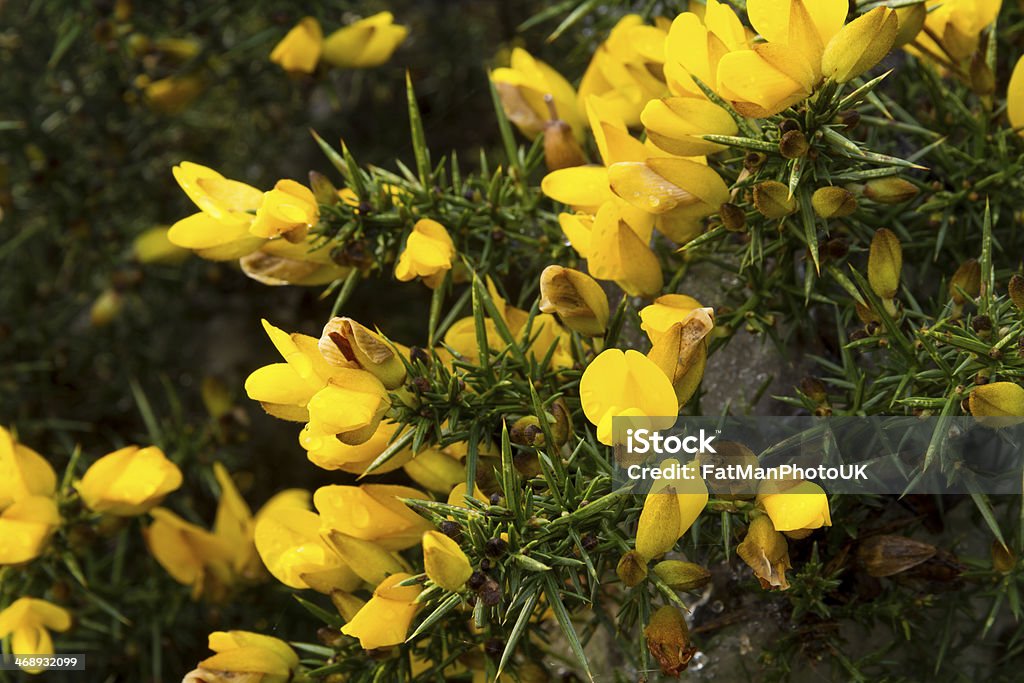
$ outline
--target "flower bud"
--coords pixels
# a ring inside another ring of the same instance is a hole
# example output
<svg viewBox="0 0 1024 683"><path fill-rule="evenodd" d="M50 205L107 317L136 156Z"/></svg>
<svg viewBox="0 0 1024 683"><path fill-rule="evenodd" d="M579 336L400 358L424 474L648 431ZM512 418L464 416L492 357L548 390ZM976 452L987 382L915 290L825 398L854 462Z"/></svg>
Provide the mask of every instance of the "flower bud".
<svg viewBox="0 0 1024 683"><path fill-rule="evenodd" d="M846 217L852 214L857 208L857 201L853 194L844 188L833 186L819 188L812 196L812 207L818 216L825 219Z"/></svg>
<svg viewBox="0 0 1024 683"><path fill-rule="evenodd" d="M87 507L94 511L119 516L135 516L143 513L160 503L167 494L177 489L182 484L182 474L178 467L165 456L162 450L156 447L140 448L136 446L130 446L105 455L90 466L76 487Z"/></svg>
<svg viewBox="0 0 1024 683"><path fill-rule="evenodd" d="M694 590L702 587L710 581L711 575L709 571L703 567L694 563L675 560L667 560L655 564L653 568L654 574L674 590L687 591Z"/></svg>
<svg viewBox="0 0 1024 683"><path fill-rule="evenodd" d="M870 247L868 265L868 280L873 291L881 298L887 300L894 299L898 291L899 282L902 265L902 250L898 239L895 234L884 227L875 232Z"/></svg>
<svg viewBox="0 0 1024 683"><path fill-rule="evenodd" d="M1011 300L1016 308L1020 311L1024 311L1024 278L1019 274L1014 274L1009 281L1008 292Z"/></svg>
<svg viewBox="0 0 1024 683"><path fill-rule="evenodd" d="M123 307L123 297L115 289L109 288L101 293L94 301L90 309L90 322L93 327L103 327L111 323L118 315Z"/></svg>
<svg viewBox="0 0 1024 683"><path fill-rule="evenodd" d="M1001 542L997 540L993 540L991 547L992 566L995 571L1005 574L1011 573L1016 565L1017 559L1013 551Z"/></svg>
<svg viewBox="0 0 1024 683"><path fill-rule="evenodd" d="M732 232L742 232L746 227L746 218L745 213L738 205L731 203L722 203L719 208L719 216L726 229Z"/></svg>
<svg viewBox="0 0 1024 683"><path fill-rule="evenodd" d="M387 389L394 389L402 385L406 377L406 368L401 359L392 347L380 336L350 318L334 317L326 324L318 344L321 353L328 362L334 365L344 366L354 362L361 368L376 376Z"/></svg>
<svg viewBox="0 0 1024 683"><path fill-rule="evenodd" d="M579 271L554 265L545 268L540 277L540 310L545 313L557 314L565 326L586 336L596 337L604 335L610 314L607 297L600 285L591 277Z"/></svg>
<svg viewBox="0 0 1024 683"><path fill-rule="evenodd" d="M729 474L731 465L737 468L731 471L749 467L755 470L762 469L757 457L745 444L732 441L720 441L716 440L714 444L714 453L702 452L697 455L695 460L699 470L707 466L715 467L715 472ZM734 478L720 478L716 475L707 480L708 489L717 497L725 500L752 499L757 495L757 485L755 481L738 476Z"/></svg>
<svg viewBox="0 0 1024 683"><path fill-rule="evenodd" d="M535 447L539 447L544 445L544 435L538 418L532 415L528 415L520 418L513 424L509 431L509 437L512 442L521 445Z"/></svg>
<svg viewBox="0 0 1024 683"><path fill-rule="evenodd" d="M628 587L633 587L639 584L645 580L648 572L647 567L647 559L636 550L630 550L621 557L616 568L616 573L620 580Z"/></svg>
<svg viewBox="0 0 1024 683"><path fill-rule="evenodd" d="M424 564L427 575L434 583L449 591L456 592L461 591L473 571L468 559L458 544L452 539L438 531L426 531L423 536L422 542L424 557Z"/></svg>
<svg viewBox="0 0 1024 683"><path fill-rule="evenodd" d="M436 492L447 494L457 483L465 481L465 468L461 461L435 448L427 448L417 453L411 460L403 465L403 469L414 481L425 489Z"/></svg>
<svg viewBox="0 0 1024 683"><path fill-rule="evenodd" d="M1010 426L1024 422L1024 396L1024 388L1015 383L1003 381L975 387L969 396L968 403L971 414L984 424L988 426L999 427Z"/></svg>
<svg viewBox="0 0 1024 683"><path fill-rule="evenodd" d="M770 518L765 515L760 515L752 519L745 538L737 547L737 554L753 571L764 589L776 588L780 590L787 590L789 585L784 572L792 568L788 554L788 547L784 536L775 529Z"/></svg>
<svg viewBox="0 0 1024 683"><path fill-rule="evenodd" d="M905 571L926 561L936 554L935 546L906 537L893 535L881 535L868 538L861 542L857 552L857 559L869 575L875 577L887 577Z"/></svg>
<svg viewBox="0 0 1024 683"><path fill-rule="evenodd" d="M636 537L636 551L646 559L652 559L664 554L673 548L680 535L678 531L680 524L680 511L674 488L662 493L647 494L639 520Z"/></svg>
<svg viewBox="0 0 1024 683"><path fill-rule="evenodd" d="M674 606L664 605L653 614L644 630L644 635L650 653L658 663L663 673L677 677L686 669L697 649L691 645L687 626L682 612Z"/></svg>
<svg viewBox="0 0 1024 683"><path fill-rule="evenodd" d="M753 191L754 205L761 214L770 219L782 218L791 214L797 210L797 203L794 197L790 196L788 188L780 182L774 181L764 181L755 186Z"/></svg>
<svg viewBox="0 0 1024 683"><path fill-rule="evenodd" d="M806 137L802 131L798 130L790 130L782 135L779 144L779 151L782 156L787 159L793 159L805 156L809 149L809 144Z"/></svg>
<svg viewBox="0 0 1024 683"><path fill-rule="evenodd" d="M885 204L896 204L906 202L916 197L919 192L918 187L912 183L899 177L891 176L889 177L869 180L865 185L864 196L878 203Z"/></svg>
<svg viewBox="0 0 1024 683"><path fill-rule="evenodd" d="M961 307L967 300L967 296L972 299L980 294L981 284L981 268L979 262L972 258L963 262L951 278L949 286L949 294L954 303Z"/></svg>
<svg viewBox="0 0 1024 683"><path fill-rule="evenodd" d="M554 118L546 123L544 129L544 144L545 162L549 172L566 168L585 165L587 161L570 125L560 119Z"/></svg>

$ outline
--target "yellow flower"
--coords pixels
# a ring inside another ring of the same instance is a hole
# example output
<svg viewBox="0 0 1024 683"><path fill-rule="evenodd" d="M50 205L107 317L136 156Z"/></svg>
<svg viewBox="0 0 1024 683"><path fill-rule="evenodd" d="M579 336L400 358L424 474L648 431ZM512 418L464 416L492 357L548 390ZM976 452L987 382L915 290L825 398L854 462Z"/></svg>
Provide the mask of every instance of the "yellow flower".
<svg viewBox="0 0 1024 683"><path fill-rule="evenodd" d="M144 98L147 105L154 110L168 114L177 114L187 108L203 91L205 87L203 79L197 75L176 75L150 82L144 88Z"/></svg>
<svg viewBox="0 0 1024 683"><path fill-rule="evenodd" d="M0 513L0 566L25 563L35 559L41 554L53 533L61 522L56 502L53 498L45 496L29 496L20 499L6 507Z"/></svg>
<svg viewBox="0 0 1024 683"><path fill-rule="evenodd" d="M371 373L359 369L337 368L324 388L316 392L309 401L309 429L312 434L333 435L344 443L357 444L365 442L374 434L390 405L390 400L383 384Z"/></svg>
<svg viewBox="0 0 1024 683"><path fill-rule="evenodd" d="M189 251L174 244L168 239L169 228L164 226L158 226L146 230L135 238L132 245L133 256L141 263L148 264L154 263L158 264L177 265L189 256Z"/></svg>
<svg viewBox="0 0 1024 683"><path fill-rule="evenodd" d="M395 277L401 281L410 281L418 277L423 278L425 284L432 289L438 287L442 282L446 272L452 268L452 262L456 252L454 245L446 229L439 223L430 219L419 219L409 236L404 250L400 255L395 268Z"/></svg>
<svg viewBox="0 0 1024 683"><path fill-rule="evenodd" d="M586 336L604 336L610 313L607 296L598 284L592 278L581 272L555 265L544 268L540 280L540 300L539 307L542 312L557 314L562 323L571 329Z"/></svg>
<svg viewBox="0 0 1024 683"><path fill-rule="evenodd" d="M699 219L717 212L720 205L729 199L728 189L721 177L707 165L682 158L653 157L641 162L624 162L613 164L608 171L610 186L617 195L637 208L656 215L667 214L695 219Z"/></svg>
<svg viewBox="0 0 1024 683"><path fill-rule="evenodd" d="M150 552L160 565L178 582L192 587L193 600L204 594L216 601L224 598L227 587L232 583L231 562L231 550L224 541L208 531L184 520L168 509L159 507L149 511L154 521L144 530L144 537Z"/></svg>
<svg viewBox="0 0 1024 683"><path fill-rule="evenodd" d="M130 446L105 455L90 466L76 487L86 506L94 511L119 516L132 516L141 514L160 503L166 495L180 487L182 482L182 475L177 465L167 459L163 451L156 447L140 448L136 446Z"/></svg>
<svg viewBox="0 0 1024 683"><path fill-rule="evenodd" d="M777 588L784 591L790 586L784 572L792 567L788 553L788 547L785 537L773 527L772 521L767 515L758 515L752 519L745 538L737 547L737 554L753 571L764 589Z"/></svg>
<svg viewBox="0 0 1024 683"><path fill-rule="evenodd" d="M634 350L607 349L595 358L586 369L580 381L580 398L586 418L596 426L598 439L606 445L612 445L612 418L627 415L661 419L650 420L652 429L664 429L674 424L679 409L673 386L658 366L642 354Z"/></svg>
<svg viewBox="0 0 1024 683"><path fill-rule="evenodd" d="M317 514L302 507L286 507L281 509L263 512L257 517L254 533L255 546L267 569L274 577L287 586L298 589L312 588L326 594L334 590L353 591L360 585L360 579L347 564L320 536L321 520Z"/></svg>
<svg viewBox="0 0 1024 683"><path fill-rule="evenodd" d="M691 478L678 480L664 479L657 481L647 495L639 519L636 537L636 549L645 559L651 560L671 550L680 537L691 527L705 507L709 498L707 487L697 474L696 466L686 465ZM661 462L661 467L670 467L678 463L671 459Z"/></svg>
<svg viewBox="0 0 1024 683"><path fill-rule="evenodd" d="M917 35L912 51L929 56L948 57L954 62L962 62L972 57L978 49L981 33L996 20L1003 0L927 0L926 5L928 12L925 21L925 30ZM932 36L938 37L939 43Z"/></svg>
<svg viewBox="0 0 1024 683"><path fill-rule="evenodd" d="M25 445L16 442L10 432L0 425L0 510L19 500L32 496L52 496L56 489L56 476L51 466L41 455Z"/></svg>
<svg viewBox="0 0 1024 683"><path fill-rule="evenodd" d="M242 680L253 683L286 683L291 680L299 664L299 658L289 645L280 639L247 631L219 632L210 633L208 645L216 654L199 662L197 669L187 675L182 683L198 683Z"/></svg>
<svg viewBox="0 0 1024 683"><path fill-rule="evenodd" d="M385 11L357 21L332 33L324 40L322 48L322 58L331 65L341 68L370 68L378 66L386 62L408 34L408 29L404 26L393 24L393 13Z"/></svg>
<svg viewBox="0 0 1024 683"><path fill-rule="evenodd" d="M765 511L776 531L785 532L815 529L824 526L831 526L828 498L822 488L813 482L801 481L786 481L766 480L761 483L755 504Z"/></svg>
<svg viewBox="0 0 1024 683"><path fill-rule="evenodd" d="M750 37L747 30L733 11L727 4L716 0L707 0L703 17L692 11L679 14L672 23L665 44L665 74L669 90L676 96L704 98L704 94L693 79L697 78L708 87L715 88L718 81L718 68L722 56L730 52L749 49Z"/></svg>
<svg viewBox="0 0 1024 683"><path fill-rule="evenodd" d="M635 126L640 123L641 111L647 102L664 94L666 86L661 74L664 61L664 42L668 32L661 27L644 25L642 17L635 14L623 16L610 32L607 40L597 48L580 83L579 100L584 103L592 96L598 96L604 99L612 110L629 126Z"/></svg>
<svg viewBox="0 0 1024 683"><path fill-rule="evenodd" d="M552 115L552 107L558 119L564 121L571 127L576 138L583 140L583 120L576 103L576 92L567 80L543 61L536 59L523 49L514 48L511 55L510 66L496 69L490 73L490 77L498 93L507 117L526 137L533 139L544 130ZM551 97L551 108L544 100Z"/></svg>
<svg viewBox="0 0 1024 683"><path fill-rule="evenodd" d="M261 247L265 240L250 233L249 229L253 217L250 212L255 211L261 206L263 196L259 190L244 183L228 179L212 169L189 162L183 162L172 169L175 180L201 211L176 222L168 231L168 238L174 245L195 251L202 257L213 260L232 260L252 252Z"/></svg>
<svg viewBox="0 0 1024 683"><path fill-rule="evenodd" d="M696 299L685 295L677 294L666 294L655 299L653 303L640 310L641 328L646 333L653 344L675 324L686 319L692 311L703 307Z"/></svg>
<svg viewBox="0 0 1024 683"><path fill-rule="evenodd" d="M51 466L42 456L26 446L17 443L6 429L0 426L0 565L20 564L38 558L61 521L56 502L53 497L56 489L56 476Z"/></svg>
<svg viewBox="0 0 1024 683"><path fill-rule="evenodd" d="M314 505L320 515L324 528L336 530L362 540L373 541L390 550L400 550L414 546L419 542L423 532L432 528L430 523L407 507L399 498L428 499L421 491L404 486L365 484L360 486L332 485L319 488L314 494Z"/></svg>
<svg viewBox="0 0 1024 683"><path fill-rule="evenodd" d="M638 234L624 217L622 209L617 203L610 201L602 205L593 222L589 237L589 252L588 269L593 277L603 280L614 280L624 291L633 296L650 296L662 289L663 277L660 261L648 245L651 232Z"/></svg>
<svg viewBox="0 0 1024 683"><path fill-rule="evenodd" d="M10 652L20 655L31 655L42 656L55 654L50 631L64 632L70 628L72 621L70 613L62 607L41 599L26 597L20 597L0 612L0 638L10 637ZM24 668L27 673L39 674L43 670Z"/></svg>
<svg viewBox="0 0 1024 683"><path fill-rule="evenodd" d="M248 397L260 402L263 408L270 414L281 419L304 422L310 418L306 407L310 400L319 390L323 389L339 369L326 361L319 351L319 339L298 333L289 334L262 319L262 325L274 345L286 362L273 364L257 369L246 378L245 387Z"/></svg>
<svg viewBox="0 0 1024 683"><path fill-rule="evenodd" d="M1011 127L1019 129L1024 127L1024 57L1020 57L1015 65L1007 89L1006 97L1007 103L1007 114ZM1024 134L1024 130L1019 130L1017 134Z"/></svg>
<svg viewBox="0 0 1024 683"><path fill-rule="evenodd" d="M316 68L321 53L322 31L319 23L314 17L305 17L299 21L274 48L270 56L270 60L290 72L312 73Z"/></svg>
<svg viewBox="0 0 1024 683"><path fill-rule="evenodd" d="M640 118L652 143L664 151L681 156L691 156L715 153L722 150L724 146L704 140L702 136L710 134L733 136L739 131L730 113L708 100L691 97L671 97L647 101Z"/></svg>
<svg viewBox="0 0 1024 683"><path fill-rule="evenodd" d="M432 581L446 590L456 592L461 591L473 571L468 559L458 543L443 533L436 531L426 531L422 539L425 571Z"/></svg>
<svg viewBox="0 0 1024 683"><path fill-rule="evenodd" d="M299 442L307 452L308 459L319 467L328 470L340 470L360 475L387 447L394 437L399 424L384 419L370 438L361 444L351 445L343 443L333 436L325 436L306 427L299 436ZM410 448L405 448L373 472L383 474L400 468L412 458L413 454Z"/></svg>
<svg viewBox="0 0 1024 683"><path fill-rule="evenodd" d="M298 182L286 178L277 182L273 189L263 194L262 200L249 230L255 236L269 239L283 235L294 241L301 241L305 236L307 230L319 221L319 207L311 190Z"/></svg>
<svg viewBox="0 0 1024 683"><path fill-rule="evenodd" d="M418 606L415 601L421 591L418 586L403 586L397 585L412 577L408 573L397 573L383 580L375 589L372 597L340 631L345 634L359 639L361 646L367 650L392 646L403 643Z"/></svg>

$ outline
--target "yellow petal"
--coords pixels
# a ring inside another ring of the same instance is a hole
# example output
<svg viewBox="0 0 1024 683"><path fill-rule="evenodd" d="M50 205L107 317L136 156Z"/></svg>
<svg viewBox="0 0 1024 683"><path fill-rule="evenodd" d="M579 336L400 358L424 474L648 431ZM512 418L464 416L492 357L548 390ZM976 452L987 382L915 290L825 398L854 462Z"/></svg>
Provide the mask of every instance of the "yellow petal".
<svg viewBox="0 0 1024 683"><path fill-rule="evenodd" d="M735 135L738 129L734 120L724 109L707 100L684 97L674 97L649 101L641 114L641 120L647 131L649 139L661 149L679 156L693 156L714 153L723 149L722 145L705 141L701 136L708 134Z"/></svg>
<svg viewBox="0 0 1024 683"><path fill-rule="evenodd" d="M1011 126L1015 128L1024 127L1024 56L1017 61L1012 73L1007 90L1007 113Z"/></svg>
<svg viewBox="0 0 1024 683"><path fill-rule="evenodd" d="M312 73L315 69L321 53L322 31L319 23L314 17L304 17L275 47L271 53L270 60L278 64L287 71L306 73Z"/></svg>
<svg viewBox="0 0 1024 683"><path fill-rule="evenodd" d="M827 45L822 58L822 73L841 83L848 81L869 69L882 60L892 48L899 28L896 13L886 8L878 7L846 25Z"/></svg>

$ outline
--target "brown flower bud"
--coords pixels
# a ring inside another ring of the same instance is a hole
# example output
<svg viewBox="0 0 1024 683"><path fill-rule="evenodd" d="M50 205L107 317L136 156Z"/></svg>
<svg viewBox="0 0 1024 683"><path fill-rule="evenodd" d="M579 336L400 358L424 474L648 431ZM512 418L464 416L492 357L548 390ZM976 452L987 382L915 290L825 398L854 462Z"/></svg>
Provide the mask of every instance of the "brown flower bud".
<svg viewBox="0 0 1024 683"><path fill-rule="evenodd" d="M552 120L545 125L544 134L544 144L545 162L549 172L566 168L584 165L586 161L582 150L570 126L562 120Z"/></svg>
<svg viewBox="0 0 1024 683"><path fill-rule="evenodd" d="M857 201L853 194L844 188L833 186L819 188L813 193L812 200L812 206L816 214L825 219L847 217L857 209Z"/></svg>
<svg viewBox="0 0 1024 683"><path fill-rule="evenodd" d="M982 52L978 51L974 55L971 62L969 72L969 83L973 92L979 95L991 95L995 90L995 77L992 71L987 64L985 56Z"/></svg>
<svg viewBox="0 0 1024 683"><path fill-rule="evenodd" d="M1020 311L1024 311L1024 277L1019 274L1014 274L1009 281L1008 290L1009 295L1015 307Z"/></svg>
<svg viewBox="0 0 1024 683"><path fill-rule="evenodd" d="M691 645L687 626L682 612L674 606L666 605L657 610L651 617L649 622L643 631L649 651L665 674L678 677L687 667L697 649Z"/></svg>
<svg viewBox="0 0 1024 683"><path fill-rule="evenodd" d="M857 559L869 575L875 577L885 577L895 575L925 562L936 554L935 546L906 537L893 535L881 535L866 539L860 543L857 553Z"/></svg>
<svg viewBox="0 0 1024 683"><path fill-rule="evenodd" d="M740 207L735 204L729 203L722 203L719 208L719 216L726 229L732 232L741 232L745 230L746 226L746 218L745 213Z"/></svg>
<svg viewBox="0 0 1024 683"><path fill-rule="evenodd" d="M907 180L893 176L869 180L865 185L864 196L878 203L885 204L896 204L906 202L916 197L919 192L918 187Z"/></svg>
<svg viewBox="0 0 1024 683"><path fill-rule="evenodd" d="M654 565L653 570L655 575L675 590L686 591L694 590L702 587L710 581L711 575L707 569L694 563L675 560L665 560Z"/></svg>
<svg viewBox="0 0 1024 683"><path fill-rule="evenodd" d="M1017 559L1012 550L1011 550L1001 542L997 540L993 540L991 547L992 566L995 571L1005 574L1010 573L1016 565Z"/></svg>
<svg viewBox="0 0 1024 683"><path fill-rule="evenodd" d="M802 131L798 130L790 130L782 135L779 144L779 152L784 158L791 159L802 157L807 154L809 148L809 144L806 137Z"/></svg>
<svg viewBox="0 0 1024 683"><path fill-rule="evenodd" d="M797 203L794 197L790 196L788 188L778 181L764 181L754 187L753 194L755 207L764 216L771 219L782 218L791 214L797 210Z"/></svg>

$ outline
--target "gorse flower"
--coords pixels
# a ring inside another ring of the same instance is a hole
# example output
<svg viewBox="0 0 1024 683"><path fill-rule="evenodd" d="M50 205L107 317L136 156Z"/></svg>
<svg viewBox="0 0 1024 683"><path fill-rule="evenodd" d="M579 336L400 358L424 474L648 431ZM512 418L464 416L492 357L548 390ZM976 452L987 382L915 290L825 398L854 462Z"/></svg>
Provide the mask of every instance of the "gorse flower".
<svg viewBox="0 0 1024 683"><path fill-rule="evenodd" d="M54 648L50 631L66 632L72 625L72 616L66 609L45 600L28 597L20 597L0 612L0 638L10 637L10 652L24 656L32 655L41 656L54 654ZM23 667L27 673L38 674L42 669Z"/></svg>
<svg viewBox="0 0 1024 683"><path fill-rule="evenodd" d="M428 531L423 534L422 542L424 557L424 567L428 577L436 584L449 591L460 591L473 571L468 559L465 554L456 542L441 532L435 531Z"/></svg>
<svg viewBox="0 0 1024 683"><path fill-rule="evenodd" d="M166 457L162 450L156 447L141 448L137 446L129 446L104 456L92 464L76 487L86 506L94 511L119 516L132 516L142 514L160 503L167 494L179 488L182 482L182 474L178 467Z"/></svg>
<svg viewBox="0 0 1024 683"><path fill-rule="evenodd" d="M394 23L394 15L390 12L384 11L359 20L334 32L325 39L322 48L322 59L336 68L372 68L385 63L408 35L408 28Z"/></svg>
<svg viewBox="0 0 1024 683"><path fill-rule="evenodd" d="M597 436L601 443L612 445L612 420L616 417L628 417L650 429L664 429L674 424L678 409L678 403L671 382L657 365L642 354L634 350L607 349L595 358L587 367L580 381L580 398L584 412L588 420L597 427Z"/></svg>
<svg viewBox="0 0 1024 683"><path fill-rule="evenodd" d="M29 562L41 554L61 521L56 501L56 476L51 466L42 456L26 446L17 443L7 430L0 426L0 566Z"/></svg>
<svg viewBox="0 0 1024 683"><path fill-rule="evenodd" d="M416 600L422 590L416 585L403 586L399 584L413 577L407 573L397 573L385 579L374 589L373 596L341 629L342 633L357 638L363 648L368 650L396 645L405 641L407 631L418 608Z"/></svg>
<svg viewBox="0 0 1024 683"><path fill-rule="evenodd" d="M772 521L767 515L757 515L752 518L744 540L737 547L737 554L753 571L764 589L774 589L785 590L790 587L784 571L792 568L785 536L774 528Z"/></svg>
<svg viewBox="0 0 1024 683"><path fill-rule="evenodd" d="M688 464L690 478L677 480L667 479L658 480L646 496L639 520L636 535L636 551L647 560L651 560L671 550L679 539L693 524L705 507L709 498L707 487L697 474L696 467ZM669 458L662 463L662 467L670 467L677 462Z"/></svg>
<svg viewBox="0 0 1024 683"><path fill-rule="evenodd" d="M827 496L821 487L813 482L765 480L759 487L755 505L764 510L776 530L782 532L791 532L816 529L825 526L832 526Z"/></svg>
<svg viewBox="0 0 1024 683"><path fill-rule="evenodd" d="M322 47L322 30L318 21L313 17L305 17L296 24L274 48L270 55L270 60L278 64L287 71L293 72L310 73L314 72L319 61Z"/></svg>
<svg viewBox="0 0 1024 683"><path fill-rule="evenodd" d="M314 505L319 513L324 528L336 530L361 540L372 541L389 550L399 550L411 547L419 543L424 532L432 528L429 522L415 513L399 500L400 498L427 499L426 495L410 487L375 484L365 484L360 486L347 486L335 485L322 487L314 493Z"/></svg>
<svg viewBox="0 0 1024 683"><path fill-rule="evenodd" d="M408 238L405 248L400 255L395 267L395 277L401 281L410 281L419 277L431 289L438 288L447 272L451 270L453 259L456 253L454 245L446 229L439 223L430 219L421 219L415 225Z"/></svg>
<svg viewBox="0 0 1024 683"><path fill-rule="evenodd" d="M182 683L217 683L221 681L245 680L254 683L286 683L292 679L294 671L299 665L299 658L288 644L277 638L247 631L219 631L209 634L208 646L215 654L199 662L196 669L186 675Z"/></svg>

